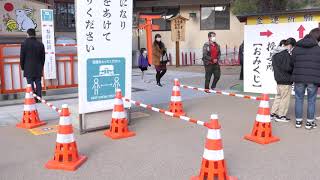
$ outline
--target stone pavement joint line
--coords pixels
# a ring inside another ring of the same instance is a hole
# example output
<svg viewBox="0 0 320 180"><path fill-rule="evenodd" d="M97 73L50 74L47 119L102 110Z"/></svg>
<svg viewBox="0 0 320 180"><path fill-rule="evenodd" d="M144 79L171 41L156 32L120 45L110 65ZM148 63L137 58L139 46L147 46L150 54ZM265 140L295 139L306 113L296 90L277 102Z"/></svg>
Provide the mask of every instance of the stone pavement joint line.
<svg viewBox="0 0 320 180"><path fill-rule="evenodd" d="M184 85L180 84L182 85L178 85L182 88L190 89L204 92L209 92L217 94L230 96L242 98L254 100L260 100L261 98L259 97L246 95L233 93L226 92L218 90L212 90L200 88Z"/></svg>
<svg viewBox="0 0 320 180"><path fill-rule="evenodd" d="M31 92L30 94L34 97L36 98L44 104L48 106L50 108L59 113L61 112L61 110L53 105L53 104L47 102L47 101L40 97L35 94L36 93Z"/></svg>
<svg viewBox="0 0 320 180"><path fill-rule="evenodd" d="M154 107L150 106L152 105L147 105L137 101L132 100L125 98L123 98L124 100L133 104L140 107L146 108L146 109L161 113L172 117L178 118L185 121L196 124L202 126L207 127L207 124L205 122L190 118L186 116L179 115L178 113L174 113L161 109Z"/></svg>

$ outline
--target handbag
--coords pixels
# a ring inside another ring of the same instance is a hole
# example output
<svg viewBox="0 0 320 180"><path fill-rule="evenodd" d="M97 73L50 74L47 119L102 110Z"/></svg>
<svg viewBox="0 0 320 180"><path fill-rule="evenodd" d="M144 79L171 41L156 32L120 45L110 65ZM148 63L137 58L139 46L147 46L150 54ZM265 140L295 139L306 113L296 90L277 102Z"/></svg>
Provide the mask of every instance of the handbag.
<svg viewBox="0 0 320 180"><path fill-rule="evenodd" d="M163 64L167 64L169 60L169 59L167 54L166 51L160 59L160 63Z"/></svg>

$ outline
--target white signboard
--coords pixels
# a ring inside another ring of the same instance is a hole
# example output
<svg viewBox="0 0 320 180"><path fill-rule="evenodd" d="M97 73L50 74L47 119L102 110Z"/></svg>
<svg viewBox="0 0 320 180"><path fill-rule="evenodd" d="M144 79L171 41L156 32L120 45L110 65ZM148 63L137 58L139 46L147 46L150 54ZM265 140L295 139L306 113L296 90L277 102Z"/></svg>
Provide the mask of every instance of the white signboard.
<svg viewBox="0 0 320 180"><path fill-rule="evenodd" d="M301 39L314 28L318 27L318 22L301 22L297 23L270 24L250 25L245 25L244 45L244 91L246 92L261 93L276 94L276 83L274 79L274 75L272 65L271 56L273 51L278 45L281 40L291 37L295 38L297 41Z"/></svg>
<svg viewBox="0 0 320 180"><path fill-rule="evenodd" d="M77 12L76 10L77 28L78 71L79 85L79 113L81 114L100 111L113 109L113 100L115 96L115 90L119 88L122 90L122 95L131 98L132 45L132 0L119 0L115 1L107 0L100 1L88 0L78 0L76 2ZM125 102L125 107L129 107L130 103Z"/></svg>
<svg viewBox="0 0 320 180"><path fill-rule="evenodd" d="M56 68L55 51L54 32L54 27L53 10L49 9L41 9L41 16L42 36L42 41L44 45L45 49L46 57L44 68L44 78L47 79L56 79Z"/></svg>

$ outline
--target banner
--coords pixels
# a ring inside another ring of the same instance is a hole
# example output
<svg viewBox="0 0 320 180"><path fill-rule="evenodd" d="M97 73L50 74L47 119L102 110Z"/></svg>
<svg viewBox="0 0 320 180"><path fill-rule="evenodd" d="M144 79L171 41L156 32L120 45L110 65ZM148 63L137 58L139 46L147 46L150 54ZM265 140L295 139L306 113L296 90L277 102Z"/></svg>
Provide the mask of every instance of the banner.
<svg viewBox="0 0 320 180"><path fill-rule="evenodd" d="M275 82L271 59L273 50L278 46L280 41L287 38L292 37L297 41L301 39L313 29L318 27L318 22L311 21L313 22L302 22L292 23L272 24L246 25L244 31L245 29L244 40L244 91L246 92L261 93L276 94L276 82Z"/></svg>
<svg viewBox="0 0 320 180"><path fill-rule="evenodd" d="M132 62L132 0L124 0L110 1L112 0L96 1L91 0L83 1L76 1L77 33L78 67L79 89L79 114L101 111L113 109L113 101L116 89L121 89L124 97L131 98L131 84ZM130 107L130 103L125 102L125 107Z"/></svg>
<svg viewBox="0 0 320 180"><path fill-rule="evenodd" d="M44 78L47 79L56 79L56 68L55 49L54 29L54 27L53 10L49 9L41 9L41 16L42 36L42 41L44 45L46 55L44 69Z"/></svg>

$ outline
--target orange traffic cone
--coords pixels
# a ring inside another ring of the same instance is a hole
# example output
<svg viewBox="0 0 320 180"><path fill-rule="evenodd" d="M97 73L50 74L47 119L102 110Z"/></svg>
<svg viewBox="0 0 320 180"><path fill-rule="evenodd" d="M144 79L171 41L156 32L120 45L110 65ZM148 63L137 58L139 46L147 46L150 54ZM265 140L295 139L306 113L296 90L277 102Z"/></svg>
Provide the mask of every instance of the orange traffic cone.
<svg viewBox="0 0 320 180"><path fill-rule="evenodd" d="M128 130L128 121L126 115L126 114L123 103L121 90L119 88L116 92L116 95L114 101L114 108L112 114L112 120L110 125L110 129L107 130L104 134L109 137L113 139L118 139L125 138L133 136L135 136L135 133Z"/></svg>
<svg viewBox="0 0 320 180"><path fill-rule="evenodd" d="M170 112L179 114L180 115L186 115L186 114L183 109L182 100L180 90L180 83L178 79L174 79L174 84L172 92L171 100L170 104L169 109Z"/></svg>
<svg viewBox="0 0 320 180"><path fill-rule="evenodd" d="M210 122L205 124L208 129L208 133L206 138L206 142L203 156L202 161L201 168L199 176L193 177L191 177L191 180L237 180L237 178L235 177L228 176L226 164L224 160L224 155L220 130L221 127L218 121L218 117L215 113L211 115L211 120Z"/></svg>
<svg viewBox="0 0 320 180"><path fill-rule="evenodd" d="M55 150L54 158L46 163L45 167L49 169L58 169L72 171L76 170L77 168L87 160L87 157L78 154L77 144L76 143L73 132L73 128L68 107L65 103L62 107L57 135Z"/></svg>
<svg viewBox="0 0 320 180"><path fill-rule="evenodd" d="M29 129L41 126L46 124L46 122L40 120L39 117L38 112L36 108L36 105L35 100L32 95L32 88L30 84L28 84L26 90L25 101L24 106L24 110L22 120L23 121L19 123L15 126L19 128L24 128Z"/></svg>
<svg viewBox="0 0 320 180"><path fill-rule="evenodd" d="M272 128L270 115L269 98L267 94L263 94L260 99L261 100L256 118L252 132L252 133L245 136L245 139L261 144L267 144L281 140L278 137L272 136Z"/></svg>

